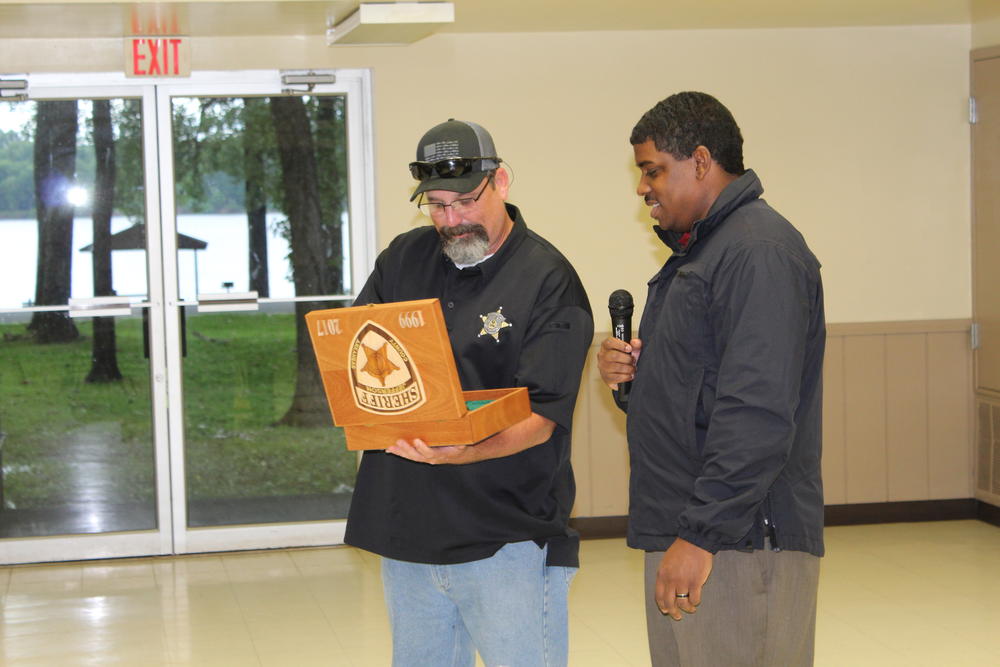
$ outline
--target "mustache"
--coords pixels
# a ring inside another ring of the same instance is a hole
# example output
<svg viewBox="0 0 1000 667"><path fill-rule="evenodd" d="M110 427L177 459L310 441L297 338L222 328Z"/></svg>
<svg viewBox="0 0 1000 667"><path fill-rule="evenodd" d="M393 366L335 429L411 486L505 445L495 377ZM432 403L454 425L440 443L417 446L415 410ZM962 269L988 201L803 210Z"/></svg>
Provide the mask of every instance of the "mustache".
<svg viewBox="0 0 1000 667"><path fill-rule="evenodd" d="M481 233L485 235L486 231L482 224L474 223L462 223L451 227L443 227L439 229L439 233L444 240L451 240L461 235L473 233Z"/></svg>

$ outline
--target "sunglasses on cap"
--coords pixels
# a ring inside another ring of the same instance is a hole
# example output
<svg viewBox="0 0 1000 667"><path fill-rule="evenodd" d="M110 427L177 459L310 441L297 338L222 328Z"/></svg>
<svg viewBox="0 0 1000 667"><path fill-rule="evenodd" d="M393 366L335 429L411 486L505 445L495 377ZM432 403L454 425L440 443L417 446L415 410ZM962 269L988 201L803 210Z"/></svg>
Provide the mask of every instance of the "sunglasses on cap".
<svg viewBox="0 0 1000 667"><path fill-rule="evenodd" d="M409 164L410 172L414 179L421 180L433 177L449 178L458 177L477 171L475 164L482 160L488 160L495 161L498 165L503 161L496 156L479 156L481 157L458 158L448 158L432 162L414 161Z"/></svg>

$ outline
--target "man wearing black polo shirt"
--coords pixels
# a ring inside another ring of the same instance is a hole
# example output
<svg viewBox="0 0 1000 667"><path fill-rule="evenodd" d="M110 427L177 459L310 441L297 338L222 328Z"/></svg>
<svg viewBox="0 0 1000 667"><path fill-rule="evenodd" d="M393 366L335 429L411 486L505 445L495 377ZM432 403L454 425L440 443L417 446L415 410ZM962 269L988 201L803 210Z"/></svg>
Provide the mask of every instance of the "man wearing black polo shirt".
<svg viewBox="0 0 1000 667"><path fill-rule="evenodd" d="M421 139L410 171L419 182L413 196L434 224L399 235L380 256L355 304L379 303L438 297L441 303L463 390L527 386L532 408L531 417L471 446L430 447L420 440L387 442L385 451L366 451L363 457L347 522L346 543L382 555L382 576L393 635L393 666L473 665L477 649L486 665L566 665L567 656L567 596L569 583L578 566L578 536L566 525L576 491L570 461L570 425L585 358L594 331L588 298L572 265L549 243L527 228L518 208L506 203L510 180L488 132L478 124L452 119L429 130Z"/></svg>

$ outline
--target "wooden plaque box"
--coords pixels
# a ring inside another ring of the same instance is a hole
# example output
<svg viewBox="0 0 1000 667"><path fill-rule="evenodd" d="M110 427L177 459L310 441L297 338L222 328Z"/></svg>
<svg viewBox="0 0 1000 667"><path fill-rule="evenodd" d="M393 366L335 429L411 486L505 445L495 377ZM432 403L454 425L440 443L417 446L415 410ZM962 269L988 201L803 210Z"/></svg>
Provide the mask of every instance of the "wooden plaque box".
<svg viewBox="0 0 1000 667"><path fill-rule="evenodd" d="M526 388L462 391L450 343L438 299L421 300L313 311L305 316L334 423L344 428L348 450L383 449L401 439L420 439L433 446L475 443L528 417L531 411ZM477 402L470 410L466 402Z"/></svg>

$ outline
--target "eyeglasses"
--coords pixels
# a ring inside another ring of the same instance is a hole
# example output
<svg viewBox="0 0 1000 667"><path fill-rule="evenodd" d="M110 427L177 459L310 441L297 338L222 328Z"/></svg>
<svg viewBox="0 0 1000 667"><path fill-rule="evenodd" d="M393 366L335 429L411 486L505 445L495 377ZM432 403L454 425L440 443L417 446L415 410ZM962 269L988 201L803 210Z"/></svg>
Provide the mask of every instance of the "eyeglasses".
<svg viewBox="0 0 1000 667"><path fill-rule="evenodd" d="M450 207L456 214L460 216L465 212L474 208L476 204L483 194L485 190L493 181L493 174L491 173L487 178L483 185L475 197L458 198L449 203L437 202L422 202L418 203L418 207L423 213L432 217L444 216L446 208Z"/></svg>
<svg viewBox="0 0 1000 667"><path fill-rule="evenodd" d="M481 157L457 158L449 158L432 162L415 161L409 164L410 174L417 180L423 180L435 176L445 178L459 177L472 172L476 170L476 162L483 160L492 160L498 165L503 161L496 157L479 156Z"/></svg>

